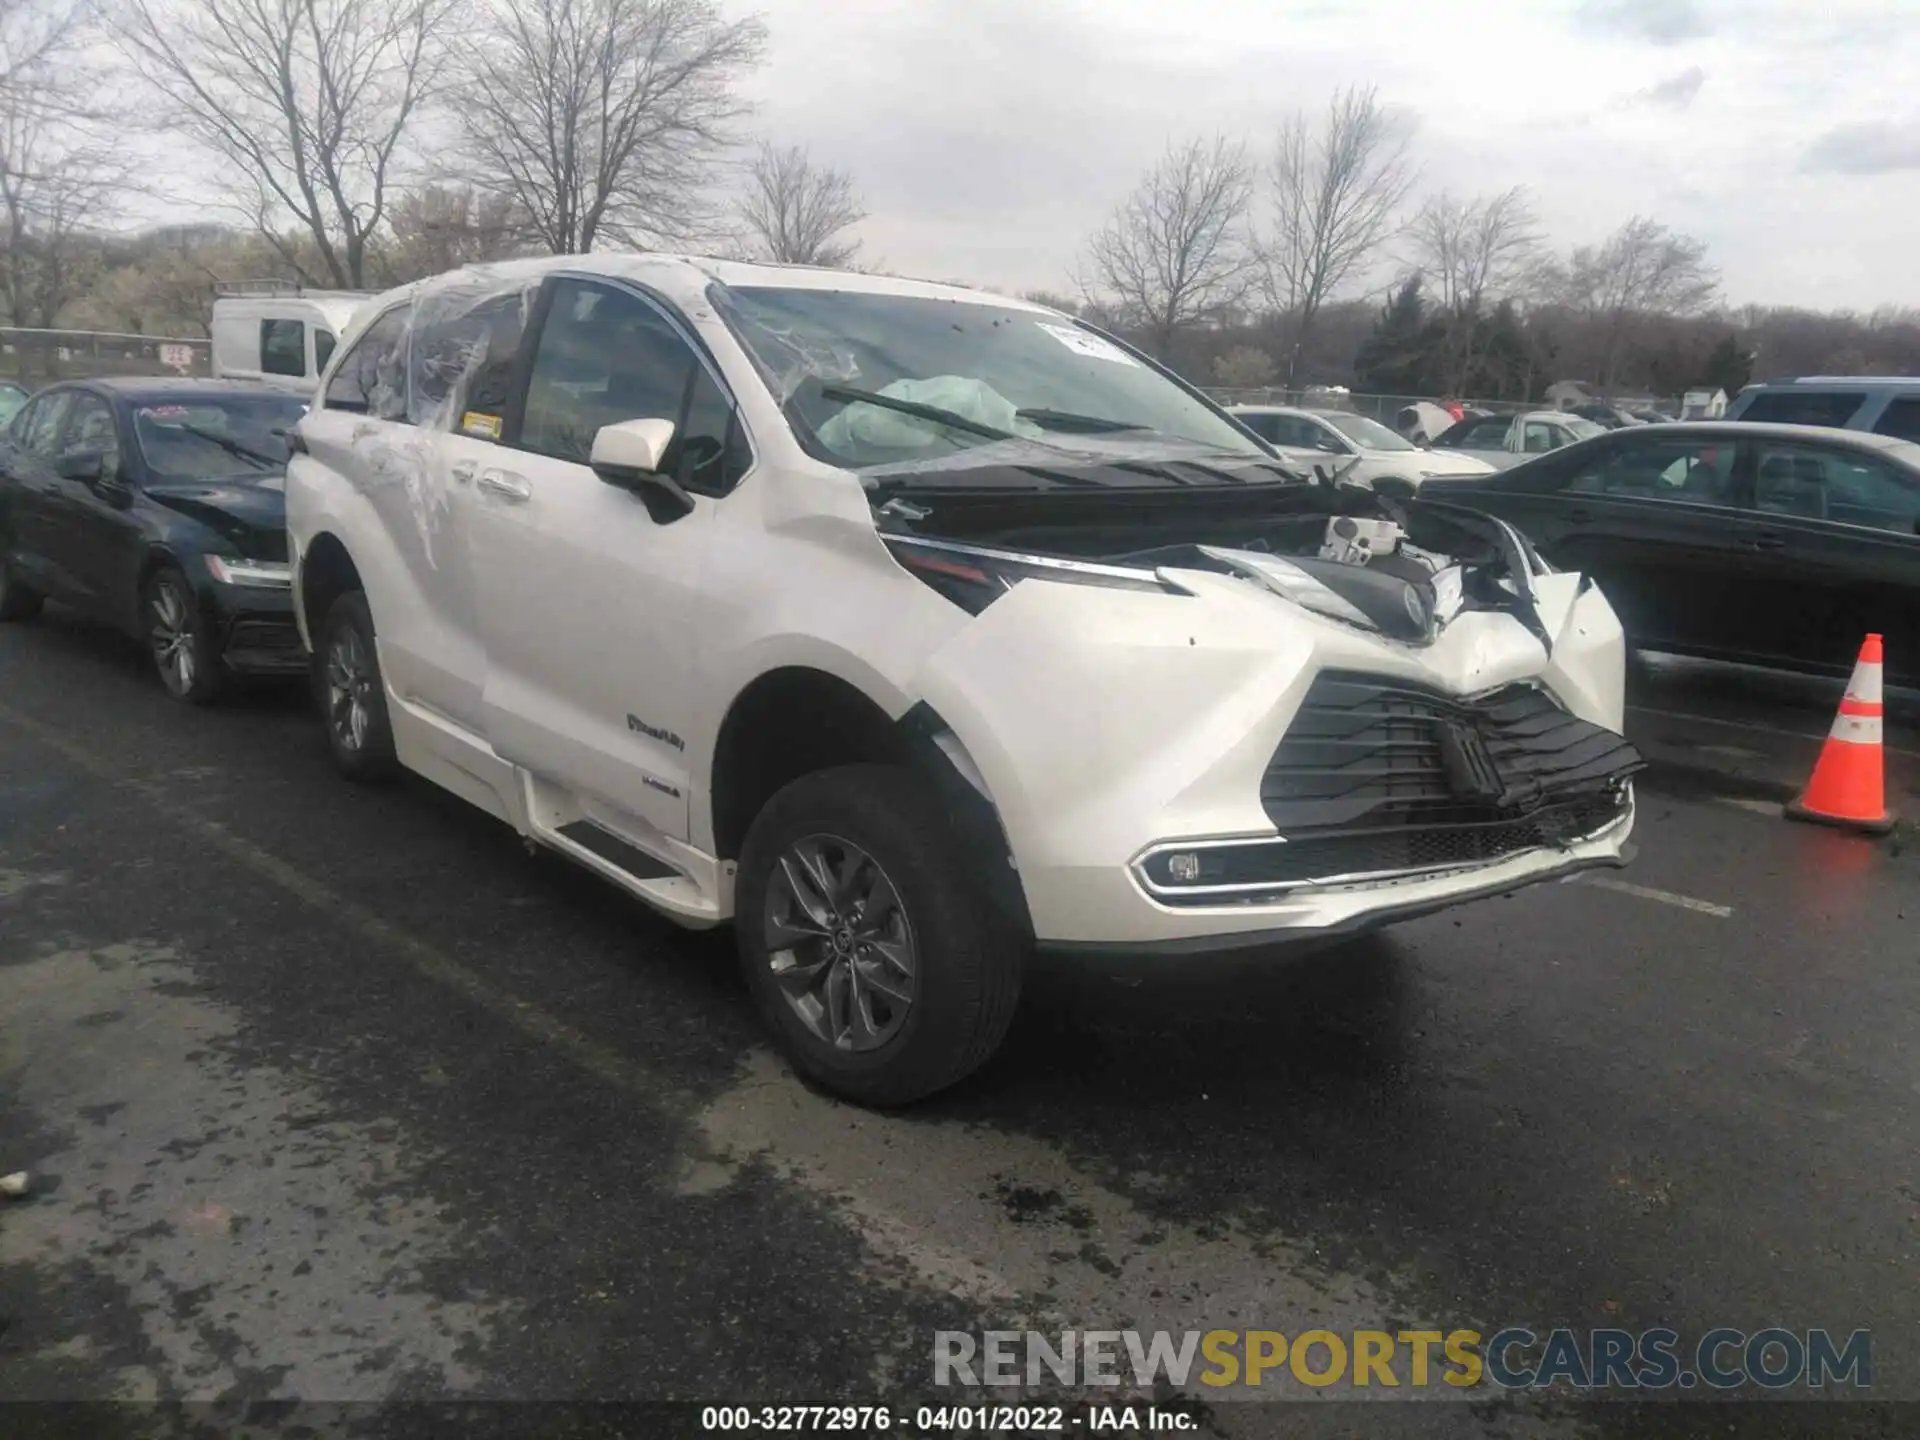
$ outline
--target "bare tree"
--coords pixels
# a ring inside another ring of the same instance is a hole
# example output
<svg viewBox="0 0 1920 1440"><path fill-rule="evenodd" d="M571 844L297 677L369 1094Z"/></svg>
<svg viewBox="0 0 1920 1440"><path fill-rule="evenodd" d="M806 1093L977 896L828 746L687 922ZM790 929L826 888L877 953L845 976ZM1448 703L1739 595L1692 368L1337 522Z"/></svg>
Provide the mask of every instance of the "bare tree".
<svg viewBox="0 0 1920 1440"><path fill-rule="evenodd" d="M71 109L53 116L39 107L50 81L42 80L37 98L19 87L0 87L0 296L12 324L51 329L100 270L100 231L114 219L131 182L127 163L106 140L84 128Z"/></svg>
<svg viewBox="0 0 1920 1440"><path fill-rule="evenodd" d="M525 226L504 197L480 193L470 186L423 185L400 196L390 207L386 236L377 248L375 267L384 284L398 284L478 263L508 258L522 251Z"/></svg>
<svg viewBox="0 0 1920 1440"><path fill-rule="evenodd" d="M1489 298L1503 298L1525 272L1537 253L1542 236L1525 186L1517 186L1500 193L1460 200L1445 192L1428 198L1407 227L1411 258L1433 288L1440 303L1450 310L1473 311Z"/></svg>
<svg viewBox="0 0 1920 1440"><path fill-rule="evenodd" d="M1604 391L1616 383L1623 354L1636 324L1649 316L1684 316L1696 314L1711 304L1718 290L1718 271L1708 262L1705 242L1673 231L1647 217L1634 216L1600 245L1575 249L1565 271L1566 300L1601 326L1601 362L1598 380Z"/></svg>
<svg viewBox="0 0 1920 1440"><path fill-rule="evenodd" d="M805 148L794 146L779 148L763 141L747 168L745 189L736 209L748 245L758 257L780 263L843 267L853 262L861 243L845 233L866 217L849 172L813 164Z"/></svg>
<svg viewBox="0 0 1920 1440"><path fill-rule="evenodd" d="M1155 354L1165 359L1177 334L1188 325L1222 316L1245 297L1251 262L1243 231L1252 190L1251 168L1242 145L1221 136L1208 140L1196 139L1171 148L1089 242L1082 285L1089 297L1122 324L1139 329Z"/></svg>
<svg viewBox="0 0 1920 1440"><path fill-rule="evenodd" d="M367 279L369 249L387 213L406 136L442 75L441 29L454 10L454 0L120 0L113 23L123 51L167 105L167 120L229 166L235 202L296 272L309 281L362 289Z"/></svg>
<svg viewBox="0 0 1920 1440"><path fill-rule="evenodd" d="M46 65L72 53L93 17L93 0L0 0L0 88L31 84L42 78Z"/></svg>
<svg viewBox="0 0 1920 1440"><path fill-rule="evenodd" d="M1281 126L1267 174L1271 191L1269 228L1261 243L1268 301L1293 321L1294 341L1286 361L1286 382L1293 385L1300 356L1323 306L1368 267L1394 233L1397 214L1415 179L1408 128L1380 103L1376 89L1354 87L1335 93L1318 127L1305 112L1297 112Z"/></svg>
<svg viewBox="0 0 1920 1440"><path fill-rule="evenodd" d="M1233 389L1255 389L1270 386L1275 374L1274 360L1269 353L1255 346L1237 345L1214 358L1213 365L1214 378L1221 386Z"/></svg>
<svg viewBox="0 0 1920 1440"><path fill-rule="evenodd" d="M1525 186L1462 201L1444 192L1428 198L1408 225L1409 259L1430 286L1441 307L1444 330L1441 383L1449 393L1459 393L1473 367L1486 303L1512 297L1515 288L1522 288L1541 256L1541 236Z"/></svg>
<svg viewBox="0 0 1920 1440"><path fill-rule="evenodd" d="M105 117L88 102L100 90L99 77L87 62L87 47L97 36L90 28L90 15L76 4L0 4L0 300L12 325L52 329L102 267L101 231L116 215L125 192L132 188L131 165L112 142Z"/></svg>
<svg viewBox="0 0 1920 1440"><path fill-rule="evenodd" d="M542 248L556 254L583 253L608 240L637 247L700 238L714 222L709 179L716 156L735 141L734 127L749 111L734 86L763 56L766 30L758 19L727 21L712 0L489 0L469 24L460 115L473 180L510 201Z"/></svg>

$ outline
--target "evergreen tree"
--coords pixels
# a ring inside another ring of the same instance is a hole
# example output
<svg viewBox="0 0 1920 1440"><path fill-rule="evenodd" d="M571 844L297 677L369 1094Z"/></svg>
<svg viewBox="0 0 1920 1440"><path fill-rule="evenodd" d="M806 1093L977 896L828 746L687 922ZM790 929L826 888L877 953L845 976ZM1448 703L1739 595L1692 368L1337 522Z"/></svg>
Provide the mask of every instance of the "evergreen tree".
<svg viewBox="0 0 1920 1440"><path fill-rule="evenodd" d="M1366 392L1409 396L1424 393L1432 367L1433 352L1440 326L1429 319L1422 290L1422 277L1416 271L1400 284L1389 297L1374 328L1357 352L1354 369L1360 386Z"/></svg>
<svg viewBox="0 0 1920 1440"><path fill-rule="evenodd" d="M1739 344L1736 335L1729 332L1716 345L1708 357L1701 372L1702 383L1705 388L1722 390L1730 397L1751 381L1752 355Z"/></svg>

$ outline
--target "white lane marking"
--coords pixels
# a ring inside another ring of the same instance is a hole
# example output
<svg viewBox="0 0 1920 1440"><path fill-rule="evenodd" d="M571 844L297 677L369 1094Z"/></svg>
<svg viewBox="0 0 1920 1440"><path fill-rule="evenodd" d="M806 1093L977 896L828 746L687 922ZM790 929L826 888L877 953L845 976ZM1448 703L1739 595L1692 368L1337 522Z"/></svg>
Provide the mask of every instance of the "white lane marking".
<svg viewBox="0 0 1920 1440"><path fill-rule="evenodd" d="M1730 918L1734 912L1732 907L1605 876L1593 876L1586 882L1592 886L1665 904L1722 919Z"/></svg>
<svg viewBox="0 0 1920 1440"><path fill-rule="evenodd" d="M1717 795L1710 798L1715 803L1772 818L1781 818L1784 809L1780 802L1733 796Z"/></svg>
<svg viewBox="0 0 1920 1440"><path fill-rule="evenodd" d="M1816 734L1706 715L1628 704L1624 709L1632 713L1716 726L1728 729L1740 730L1817 743L1823 742L1829 737L1825 734ZM1920 751L1893 746L1883 746L1885 752L1920 759Z"/></svg>

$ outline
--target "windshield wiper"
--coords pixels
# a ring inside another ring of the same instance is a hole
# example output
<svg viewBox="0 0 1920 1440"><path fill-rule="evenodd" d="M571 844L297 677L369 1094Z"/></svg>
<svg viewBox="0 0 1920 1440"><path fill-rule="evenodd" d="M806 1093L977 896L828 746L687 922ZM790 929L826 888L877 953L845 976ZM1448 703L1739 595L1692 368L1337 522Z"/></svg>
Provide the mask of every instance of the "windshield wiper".
<svg viewBox="0 0 1920 1440"><path fill-rule="evenodd" d="M250 460L269 468L277 468L286 463L281 459L247 447L217 432L190 424L183 423L178 428L186 432L207 440L239 458Z"/></svg>
<svg viewBox="0 0 1920 1440"><path fill-rule="evenodd" d="M1022 438L1012 433L968 418L942 408L861 389L835 385L822 387L819 392L823 398L851 403L863 403L887 409L932 423L988 439L1003 440Z"/></svg>
<svg viewBox="0 0 1920 1440"><path fill-rule="evenodd" d="M1027 408L1016 411L1017 416L1047 428L1093 434L1150 430L1151 426L1101 417L1084 415L1044 408Z"/></svg>

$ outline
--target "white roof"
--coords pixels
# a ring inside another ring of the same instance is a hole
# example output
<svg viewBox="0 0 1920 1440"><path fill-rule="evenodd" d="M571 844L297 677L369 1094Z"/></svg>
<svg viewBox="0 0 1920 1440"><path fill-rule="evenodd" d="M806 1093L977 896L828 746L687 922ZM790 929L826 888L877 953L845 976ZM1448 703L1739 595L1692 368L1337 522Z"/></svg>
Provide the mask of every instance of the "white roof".
<svg viewBox="0 0 1920 1440"><path fill-rule="evenodd" d="M542 257L471 266L389 291L380 297L379 309L409 293L427 295L441 292L506 288L559 272L604 276L645 283L683 304L695 304L714 280L730 287L763 287L822 290L949 300L1052 315L1060 313L1049 308L987 292L943 284L829 268L767 264L661 253L598 252L584 255Z"/></svg>

